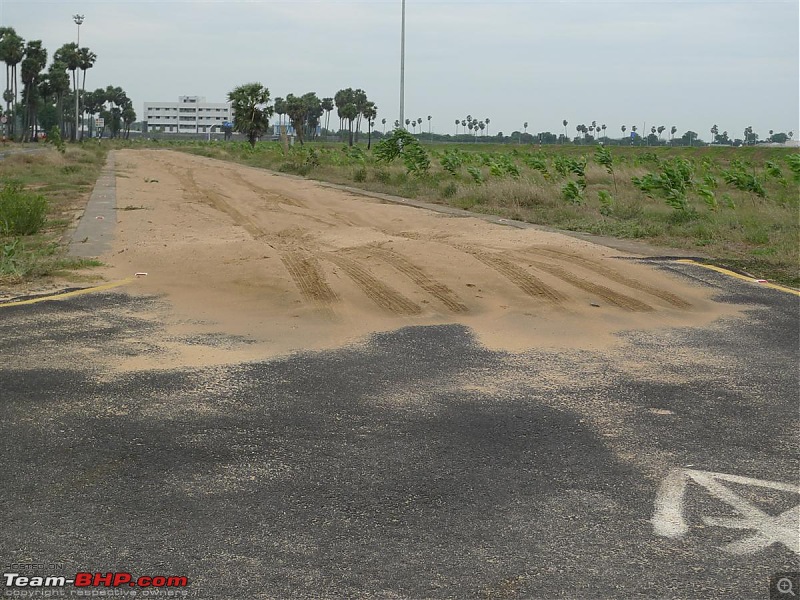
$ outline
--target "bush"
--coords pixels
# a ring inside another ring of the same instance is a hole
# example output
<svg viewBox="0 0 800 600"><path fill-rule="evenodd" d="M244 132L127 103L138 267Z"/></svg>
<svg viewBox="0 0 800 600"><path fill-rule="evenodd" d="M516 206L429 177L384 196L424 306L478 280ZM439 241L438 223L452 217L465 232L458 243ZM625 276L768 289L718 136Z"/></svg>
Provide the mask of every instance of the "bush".
<svg viewBox="0 0 800 600"><path fill-rule="evenodd" d="M455 196L458 190L457 185L453 182L449 182L442 188L441 195L444 198L451 198Z"/></svg>
<svg viewBox="0 0 800 600"><path fill-rule="evenodd" d="M375 180L381 183L385 184L389 184L391 181L391 173L383 169L375 171L374 176Z"/></svg>
<svg viewBox="0 0 800 600"><path fill-rule="evenodd" d="M0 235L30 235L39 231L45 223L48 206L46 198L40 194L24 190L21 183L14 181L6 181L0 189Z"/></svg>
<svg viewBox="0 0 800 600"><path fill-rule="evenodd" d="M353 175L353 180L360 183L366 181L367 177L367 170L363 166L357 169L356 169Z"/></svg>

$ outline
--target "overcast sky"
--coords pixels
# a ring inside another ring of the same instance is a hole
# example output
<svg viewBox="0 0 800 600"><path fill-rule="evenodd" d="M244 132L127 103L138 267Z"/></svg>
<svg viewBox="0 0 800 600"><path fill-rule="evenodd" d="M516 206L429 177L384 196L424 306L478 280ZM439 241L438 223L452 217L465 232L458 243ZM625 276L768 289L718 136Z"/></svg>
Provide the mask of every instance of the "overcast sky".
<svg viewBox="0 0 800 600"><path fill-rule="evenodd" d="M579 123L606 123L609 135L618 134L622 125L677 125L680 134L690 128L708 140L713 123L738 138L749 124L764 138L770 129L798 134L800 117L799 0L611 1L455 1L407 0L406 75L406 118L431 117L434 132L455 132L455 118L490 118L490 133L519 131L527 120L529 132L563 132L562 119L568 119L570 137ZM175 101L179 95L203 95L210 101L223 101L235 85L257 80L268 87L272 97L316 91L323 98L344 87L363 88L378 107L378 119L393 123L399 112L400 0L232 1L1 0L0 24L14 27L25 40L42 39L50 54L62 44L76 40L77 27L70 16L84 13L80 45L90 47L99 57L87 78L87 89L114 84L126 90L140 116L145 101Z"/></svg>

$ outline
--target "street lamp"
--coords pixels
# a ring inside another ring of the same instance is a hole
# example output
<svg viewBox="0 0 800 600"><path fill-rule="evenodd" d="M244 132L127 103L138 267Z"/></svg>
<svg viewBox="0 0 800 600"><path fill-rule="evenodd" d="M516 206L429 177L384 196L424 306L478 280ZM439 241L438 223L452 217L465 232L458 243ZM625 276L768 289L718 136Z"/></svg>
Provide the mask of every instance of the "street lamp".
<svg viewBox="0 0 800 600"><path fill-rule="evenodd" d="M79 116L79 104L77 79L76 77L75 93L75 141L78 142ZM74 14L73 19L78 27L77 50L80 53L80 27L84 21L84 15Z"/></svg>
<svg viewBox="0 0 800 600"><path fill-rule="evenodd" d="M405 0L402 0L401 38L401 54L400 77L400 116L399 121L401 128L404 121L404 66L405 44Z"/></svg>

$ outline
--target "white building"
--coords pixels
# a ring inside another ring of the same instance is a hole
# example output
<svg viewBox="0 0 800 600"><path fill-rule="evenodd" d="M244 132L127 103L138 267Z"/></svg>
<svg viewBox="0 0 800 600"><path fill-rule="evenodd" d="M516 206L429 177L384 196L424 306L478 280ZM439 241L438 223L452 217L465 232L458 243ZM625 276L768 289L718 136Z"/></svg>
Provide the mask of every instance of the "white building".
<svg viewBox="0 0 800 600"><path fill-rule="evenodd" d="M232 120L231 109L229 103L207 103L205 97L193 96L180 96L177 102L144 102L144 132L187 133L207 133L214 127L213 131L220 132L223 124Z"/></svg>

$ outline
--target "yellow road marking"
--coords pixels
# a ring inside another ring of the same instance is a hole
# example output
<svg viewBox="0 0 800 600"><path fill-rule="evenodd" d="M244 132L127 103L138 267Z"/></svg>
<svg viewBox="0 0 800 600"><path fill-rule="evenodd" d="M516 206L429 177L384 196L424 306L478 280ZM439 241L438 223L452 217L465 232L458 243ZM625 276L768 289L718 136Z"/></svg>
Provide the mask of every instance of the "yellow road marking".
<svg viewBox="0 0 800 600"><path fill-rule="evenodd" d="M125 279L96 286L53 295L18 301L13 301L8 303L0 304L0 309L4 307L25 305L54 300L61 300L73 297L102 291L122 286L132 282L135 278L131 277Z"/></svg>
<svg viewBox="0 0 800 600"><path fill-rule="evenodd" d="M757 279L743 275L727 269L713 265L705 264L689 259L679 259L674 262L685 264L690 264L720 273L741 280L789 293L800 296L800 291L787 287L781 285L768 282L761 282Z"/></svg>

